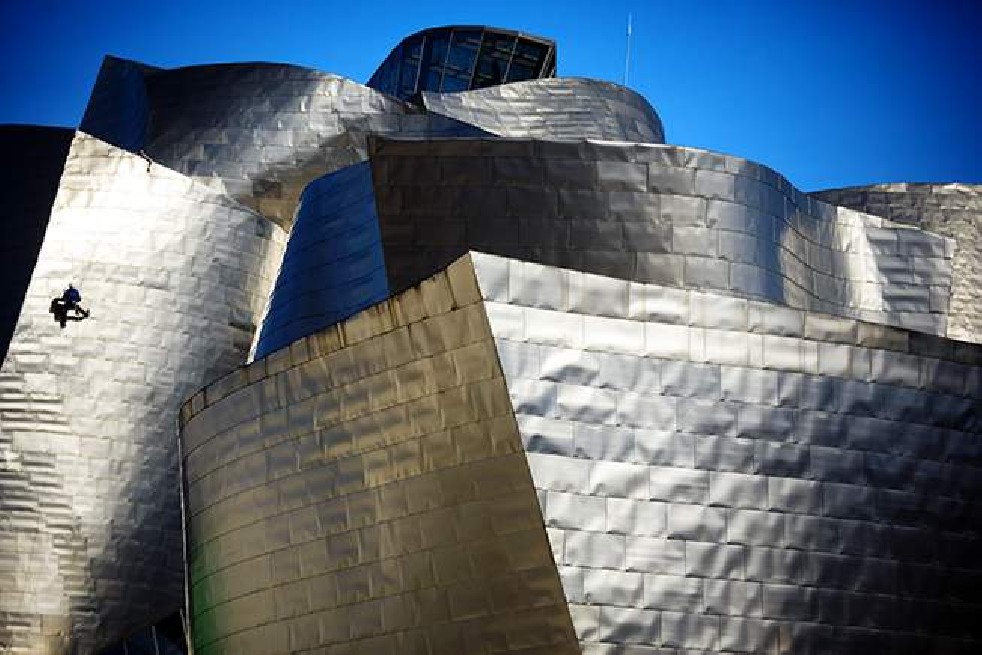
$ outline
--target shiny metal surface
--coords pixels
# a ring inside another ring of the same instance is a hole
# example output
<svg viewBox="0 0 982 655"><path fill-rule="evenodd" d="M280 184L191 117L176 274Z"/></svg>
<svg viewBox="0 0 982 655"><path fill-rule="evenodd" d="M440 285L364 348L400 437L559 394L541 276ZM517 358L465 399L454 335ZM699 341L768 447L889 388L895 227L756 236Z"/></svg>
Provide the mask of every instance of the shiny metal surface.
<svg viewBox="0 0 982 655"><path fill-rule="evenodd" d="M484 26L466 26L457 25L426 29L406 37L392 50L367 83L369 87L407 101L418 101L421 91L452 92L488 87L525 80L554 77L556 70L556 44L549 39L519 32Z"/></svg>
<svg viewBox="0 0 982 655"><path fill-rule="evenodd" d="M268 295L286 239L282 230L263 217L160 165L147 166L145 160L82 133L75 133L34 270L0 376L0 648L5 653L44 654L91 653L174 611L183 601L182 548L175 423L180 402L192 389L243 362ZM49 300L74 281L93 316L61 330L48 312Z"/></svg>
<svg viewBox="0 0 982 655"><path fill-rule="evenodd" d="M574 140L593 139L647 143L663 143L665 138L662 124L656 112L642 96L625 87L598 80L570 78L552 78L513 83L459 93L422 92L423 105L429 112L446 116L476 126L489 133L505 137Z"/></svg>
<svg viewBox="0 0 982 655"><path fill-rule="evenodd" d="M982 430L982 348L903 330L728 296L643 284L471 253L570 611L585 653L605 653L643 646L685 651L768 653L977 652L982 645L978 588L982 521L978 509Z"/></svg>
<svg viewBox="0 0 982 655"><path fill-rule="evenodd" d="M960 184L925 184L899 183L819 191L811 195L823 201L880 216L902 224L912 225L954 239L956 244L952 267L953 276L947 333L950 338L982 343L982 231L982 185Z"/></svg>
<svg viewBox="0 0 982 655"><path fill-rule="evenodd" d="M365 159L367 134L393 134L423 136L478 135L478 129L420 109L345 78L298 66L267 63L218 64L159 70L134 62L106 57L80 129L136 152L142 150L152 159L241 202L288 228L292 220L297 200L306 183L320 176Z"/></svg>
<svg viewBox="0 0 982 655"><path fill-rule="evenodd" d="M471 266L466 261L342 323L302 339L215 382L193 396L183 407L181 436L186 474L192 621L196 654L355 653L578 653L573 629Z"/></svg>
<svg viewBox="0 0 982 655"><path fill-rule="evenodd" d="M837 314L939 334L945 333L954 242L929 232L892 223L882 218L823 203L801 192L770 169L745 160L684 147L642 144L494 139L425 140L376 138L372 142L371 165L390 289L405 289L471 249L625 279L689 288L724 291L742 297L764 299L798 308Z"/></svg>
<svg viewBox="0 0 982 655"><path fill-rule="evenodd" d="M334 324L390 296L384 263L369 166L366 162L345 168L316 180L305 188L297 208L296 219L257 342L254 358L262 358L302 337Z"/></svg>
<svg viewBox="0 0 982 655"><path fill-rule="evenodd" d="M720 652L763 653L975 652L982 641L977 624L980 527L974 500L981 488L982 348L925 334L738 297L617 279L472 252L422 284L220 379L189 399L181 412L189 504L195 642L199 653L354 652L510 652L534 644L544 652L572 652L570 623L583 653ZM542 610L526 609L530 598L541 599Z"/></svg>

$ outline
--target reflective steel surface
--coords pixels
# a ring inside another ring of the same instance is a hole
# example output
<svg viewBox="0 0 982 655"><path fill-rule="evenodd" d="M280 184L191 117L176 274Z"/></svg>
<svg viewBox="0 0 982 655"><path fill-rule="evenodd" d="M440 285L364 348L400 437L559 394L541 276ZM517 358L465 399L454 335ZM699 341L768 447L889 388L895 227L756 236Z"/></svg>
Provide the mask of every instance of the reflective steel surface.
<svg viewBox="0 0 982 655"><path fill-rule="evenodd" d="M305 188L296 211L296 218L257 344L254 358L262 358L300 338L325 328L390 297L375 206L370 166L365 161L317 179Z"/></svg>
<svg viewBox="0 0 982 655"><path fill-rule="evenodd" d="M661 121L647 100L627 88L594 80L556 79L554 42L497 28L453 26L426 30L402 40L365 87L340 76L286 64L246 63L163 69L107 56L78 132L0 126L7 184L0 196L7 239L0 244L0 652L63 655L181 649L184 575L196 653L320 653L687 655L697 653L975 653L980 649L982 369L980 273L980 186L903 184L803 193L769 168L730 156L665 144ZM58 328L47 308L70 282L78 286L93 317Z"/></svg>
<svg viewBox="0 0 982 655"><path fill-rule="evenodd" d="M268 295L285 240L282 230L261 216L158 164L148 168L144 159L77 132L69 150L48 224L0 378L0 652L32 654L91 653L174 611L183 601L182 547L175 422L180 401L195 388L244 361ZM60 328L48 313L49 303L71 281L79 288L92 318Z"/></svg>
<svg viewBox="0 0 982 655"><path fill-rule="evenodd" d="M106 57L80 129L135 152L142 151L152 159L232 197L288 228L303 187L314 178L366 159L366 136L373 133L428 136L480 135L478 129L420 109L338 75L287 64L246 63L194 66L169 70L150 68L138 63Z"/></svg>
<svg viewBox="0 0 982 655"><path fill-rule="evenodd" d="M939 334L945 334L954 242L943 237L816 200L796 189L771 169L737 158L684 147L644 144L496 139L423 140L375 138L370 159L390 289L406 288L472 249L631 280L711 290Z"/></svg>
<svg viewBox="0 0 982 655"><path fill-rule="evenodd" d="M628 88L600 80L565 78L554 78L520 82L460 93L442 93L422 92L423 104L428 111L474 125L491 134L508 137L572 140L594 139L648 143L664 143L664 131L657 113L643 97Z"/></svg>
<svg viewBox="0 0 982 655"><path fill-rule="evenodd" d="M710 293L679 290L471 254L573 620L585 653L622 652L614 647L639 644L691 651L770 653L971 653L982 647L979 553L982 518L978 510L982 391L982 347L883 326Z"/></svg>
<svg viewBox="0 0 982 655"><path fill-rule="evenodd" d="M951 338L982 343L982 231L982 185L959 184L916 184L900 183L820 191L811 195L824 201L877 215L899 223L911 225L955 239L956 247L952 265L953 278L947 334Z"/></svg>
<svg viewBox="0 0 982 655"><path fill-rule="evenodd" d="M196 654L355 653L578 653L575 637L472 268L466 262L338 325L298 341L206 387L183 406L181 440L185 458L192 621Z"/></svg>
<svg viewBox="0 0 982 655"><path fill-rule="evenodd" d="M570 652L567 622L572 622L582 653L721 652L774 653L975 652L981 643L977 587L981 521L973 501L980 489L982 348L910 331L724 295L646 284L474 253L424 283L226 376L192 397L181 410L190 520L192 604L197 652L512 652L534 644L540 652ZM556 606L557 573L567 609Z"/></svg>

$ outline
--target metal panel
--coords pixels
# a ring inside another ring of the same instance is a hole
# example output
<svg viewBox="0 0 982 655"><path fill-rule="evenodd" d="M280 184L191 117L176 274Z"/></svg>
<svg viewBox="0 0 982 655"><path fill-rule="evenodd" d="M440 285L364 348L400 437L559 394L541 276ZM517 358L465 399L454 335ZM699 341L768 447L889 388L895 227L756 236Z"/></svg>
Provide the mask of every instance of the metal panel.
<svg viewBox="0 0 982 655"><path fill-rule="evenodd" d="M865 212L943 235L954 240L955 249L950 269L952 280L947 334L950 338L982 343L982 299L979 294L979 281L982 276L982 239L980 235L980 216L982 212L982 186L969 184L915 184L901 183L828 190L812 193L813 197L834 204ZM929 257L936 252L937 244L925 243L917 229L900 232L896 247L897 251L916 253L926 257L915 268L911 275L920 276L934 269ZM942 289L931 287L930 302L939 307L949 304L949 297Z"/></svg>
<svg viewBox="0 0 982 655"><path fill-rule="evenodd" d="M972 552L979 547L982 522L970 505L980 486L982 347L960 344L957 354L945 339L752 301L735 303L725 297L604 278L471 252L532 474L555 552L560 553L566 596L585 653L636 647L742 652L891 652L901 643L948 652L972 652L982 644L976 617L982 609L974 587L981 573ZM552 279L562 290L577 286L584 299L636 294L657 310L645 314L634 301L619 312L606 300L547 310L536 298L534 279ZM737 361L730 352L691 347L705 332L722 325L725 343L759 338L761 353ZM850 365L820 368L804 354L821 338L837 340ZM572 317L596 334L631 334L624 321L643 327L644 341L592 339L589 345L568 335ZM621 371L648 371L647 376L625 375L620 386L575 366L577 355L588 356L593 370L602 371L609 360ZM619 419L563 398L594 398L609 391ZM543 384L560 393L542 393Z"/></svg>
<svg viewBox="0 0 982 655"><path fill-rule="evenodd" d="M282 230L263 217L167 169L78 132L70 148L42 244L7 355L0 370L0 496L4 519L0 521L0 644L11 653L90 653L178 609L183 598L182 547L174 416L189 390L244 361L286 241ZM92 317L60 329L48 311L50 301L71 281L78 286Z"/></svg>
<svg viewBox="0 0 982 655"><path fill-rule="evenodd" d="M940 334L946 330L947 295L951 282L951 242L943 237L810 199L769 169L738 159L678 146L499 139L422 140L375 138L370 158L390 289L405 289L471 249L628 280L724 292L738 297L764 299L796 309L835 314ZM764 313L767 320L792 321L778 336L799 336L804 314L776 308ZM814 353L783 351L776 340L765 347L769 366L781 357L813 357ZM477 92L510 98L507 87ZM718 334L703 346L719 350Z"/></svg>
<svg viewBox="0 0 982 655"><path fill-rule="evenodd" d="M480 135L482 131L439 115L428 115L417 108L337 75L285 64L245 63L197 66L173 69L159 69L107 56L93 92L80 129L156 161L232 197L288 228L292 222L295 206L305 184L318 177L367 158L366 139L371 133L429 136Z"/></svg>
<svg viewBox="0 0 982 655"><path fill-rule="evenodd" d="M629 89L612 83L588 79L554 78L527 81L457 93L440 93L426 92L422 94L423 104L427 111L446 116L479 127L489 133L507 137L539 138L569 140L595 139L649 143L661 143L665 140L662 123L651 105L640 95ZM640 190L645 191L643 179Z"/></svg>
<svg viewBox="0 0 982 655"><path fill-rule="evenodd" d="M455 653L473 652L578 653L573 629L470 262L463 260L444 273L324 331L313 334L205 388L186 403L181 418L187 492L192 620L196 653L284 653L316 648L328 652ZM602 543L593 552L605 556Z"/></svg>
<svg viewBox="0 0 982 655"><path fill-rule="evenodd" d="M389 295L369 167L364 163L348 167L314 181L306 187L298 205L296 219L257 342L255 358L262 358L300 338L347 318L359 311L386 299Z"/></svg>

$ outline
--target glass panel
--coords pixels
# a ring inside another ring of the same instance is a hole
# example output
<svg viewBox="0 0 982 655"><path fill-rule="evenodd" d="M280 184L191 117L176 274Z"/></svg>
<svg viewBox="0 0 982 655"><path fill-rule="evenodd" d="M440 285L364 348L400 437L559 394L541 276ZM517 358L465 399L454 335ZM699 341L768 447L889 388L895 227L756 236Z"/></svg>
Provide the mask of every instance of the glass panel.
<svg viewBox="0 0 982 655"><path fill-rule="evenodd" d="M445 60L448 44L447 38L441 34L430 38L425 49L427 51L426 62L428 66L442 66Z"/></svg>
<svg viewBox="0 0 982 655"><path fill-rule="evenodd" d="M474 63L474 59L476 54L476 50L463 47L458 44L451 46L448 62L448 68L455 71L469 75Z"/></svg>
<svg viewBox="0 0 982 655"><path fill-rule="evenodd" d="M500 56L493 56L489 53L482 55L478 63L473 86L475 88L482 88L497 85L502 83L504 79L504 74L507 67L507 61Z"/></svg>
<svg viewBox="0 0 982 655"><path fill-rule="evenodd" d="M469 78L464 78L448 74L443 77L443 83L441 91L449 92L463 91L469 89Z"/></svg>
<svg viewBox="0 0 982 655"><path fill-rule="evenodd" d="M541 67L548 50L546 46L520 39L516 47L515 54L508 75L508 81L516 81L534 78Z"/></svg>
<svg viewBox="0 0 982 655"><path fill-rule="evenodd" d="M535 77L535 69L531 66L517 61L513 61L508 71L507 82L520 81L531 79Z"/></svg>

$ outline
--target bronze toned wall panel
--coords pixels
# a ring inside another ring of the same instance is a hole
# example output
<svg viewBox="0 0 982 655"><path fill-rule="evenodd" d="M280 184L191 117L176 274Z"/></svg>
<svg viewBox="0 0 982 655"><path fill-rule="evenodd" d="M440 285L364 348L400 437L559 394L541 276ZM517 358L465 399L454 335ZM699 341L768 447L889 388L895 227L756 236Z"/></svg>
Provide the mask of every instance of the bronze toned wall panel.
<svg viewBox="0 0 982 655"><path fill-rule="evenodd" d="M317 652L438 653L577 653L573 631L471 267L461 264L336 326L307 337L210 385L184 405L182 434L187 488L193 630L197 654Z"/></svg>

